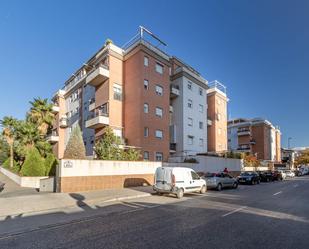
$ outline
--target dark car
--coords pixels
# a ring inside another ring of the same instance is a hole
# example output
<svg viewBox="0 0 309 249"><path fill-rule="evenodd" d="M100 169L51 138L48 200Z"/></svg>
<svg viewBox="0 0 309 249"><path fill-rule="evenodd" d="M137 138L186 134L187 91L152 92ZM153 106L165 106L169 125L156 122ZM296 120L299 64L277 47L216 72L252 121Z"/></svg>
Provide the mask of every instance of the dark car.
<svg viewBox="0 0 309 249"><path fill-rule="evenodd" d="M261 183L260 182L260 177L258 173L254 172L244 172L240 174L241 175L237 177L239 185L240 184L249 184L253 185Z"/></svg>
<svg viewBox="0 0 309 249"><path fill-rule="evenodd" d="M274 171L272 172L273 176L273 179L278 181L282 181L283 180L283 176L281 172L279 171Z"/></svg>
<svg viewBox="0 0 309 249"><path fill-rule="evenodd" d="M274 181L274 176L273 172L269 171L261 171L257 172L259 175L261 181L263 182L267 182Z"/></svg>

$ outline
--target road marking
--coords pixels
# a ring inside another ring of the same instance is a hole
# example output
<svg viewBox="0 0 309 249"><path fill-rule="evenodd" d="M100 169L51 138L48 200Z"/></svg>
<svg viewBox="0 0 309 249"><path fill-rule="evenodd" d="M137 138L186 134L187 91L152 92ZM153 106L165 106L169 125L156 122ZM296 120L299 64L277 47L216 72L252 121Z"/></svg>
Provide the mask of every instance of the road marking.
<svg viewBox="0 0 309 249"><path fill-rule="evenodd" d="M279 192L272 194L275 196L282 193L282 191L279 191Z"/></svg>
<svg viewBox="0 0 309 249"><path fill-rule="evenodd" d="M247 206L243 206L243 207L238 208L223 215L221 216L224 217L225 217L232 214L242 210L246 208L247 208Z"/></svg>

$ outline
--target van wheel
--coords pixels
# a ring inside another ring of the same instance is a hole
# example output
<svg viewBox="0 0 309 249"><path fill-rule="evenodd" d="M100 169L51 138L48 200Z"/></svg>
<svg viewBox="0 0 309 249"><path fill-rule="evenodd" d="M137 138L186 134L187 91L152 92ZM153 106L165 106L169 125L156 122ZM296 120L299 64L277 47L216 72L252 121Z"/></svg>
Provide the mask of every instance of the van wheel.
<svg viewBox="0 0 309 249"><path fill-rule="evenodd" d="M202 194L206 193L207 189L205 185L203 185L200 191L201 195Z"/></svg>
<svg viewBox="0 0 309 249"><path fill-rule="evenodd" d="M220 191L222 190L222 184L220 182L217 186L217 190Z"/></svg>
<svg viewBox="0 0 309 249"><path fill-rule="evenodd" d="M162 196L163 194L164 193L158 192L157 191L157 195Z"/></svg>
<svg viewBox="0 0 309 249"><path fill-rule="evenodd" d="M176 195L178 199L182 198L184 194L184 190L181 188L177 190Z"/></svg>

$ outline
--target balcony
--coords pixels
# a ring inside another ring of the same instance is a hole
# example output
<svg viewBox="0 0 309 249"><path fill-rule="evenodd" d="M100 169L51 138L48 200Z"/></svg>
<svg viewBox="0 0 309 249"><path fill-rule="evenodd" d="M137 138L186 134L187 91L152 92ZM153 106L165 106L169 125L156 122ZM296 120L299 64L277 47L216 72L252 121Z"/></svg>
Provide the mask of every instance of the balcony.
<svg viewBox="0 0 309 249"><path fill-rule="evenodd" d="M173 113L173 106L169 106L169 112L172 113Z"/></svg>
<svg viewBox="0 0 309 249"><path fill-rule="evenodd" d="M86 84L92 85L92 86L96 87L98 86L108 79L109 79L109 69L108 67L104 65L100 65L98 68L94 69L93 70L93 71L89 73L86 79Z"/></svg>
<svg viewBox="0 0 309 249"><path fill-rule="evenodd" d="M238 136L244 136L251 135L251 132L249 128L241 128L240 130L239 128L237 132Z"/></svg>
<svg viewBox="0 0 309 249"><path fill-rule="evenodd" d="M250 140L250 145L255 145L256 143L257 142L253 139Z"/></svg>
<svg viewBox="0 0 309 249"><path fill-rule="evenodd" d="M176 143L170 143L170 151L171 153L175 153L176 151Z"/></svg>
<svg viewBox="0 0 309 249"><path fill-rule="evenodd" d="M176 125L170 125L169 128L170 138L170 142L172 143L176 143L176 137L177 139L176 134Z"/></svg>
<svg viewBox="0 0 309 249"><path fill-rule="evenodd" d="M248 144L242 144L244 145L240 145L237 149L238 151L245 152L250 152L250 145Z"/></svg>
<svg viewBox="0 0 309 249"><path fill-rule="evenodd" d="M53 144L59 142L59 137L57 132L56 131L52 131L52 133L48 135L46 139L47 141L48 142Z"/></svg>
<svg viewBox="0 0 309 249"><path fill-rule="evenodd" d="M172 85L170 87L170 98L172 99L178 97L180 95L180 91L178 86Z"/></svg>
<svg viewBox="0 0 309 249"><path fill-rule="evenodd" d="M90 112L94 110L95 108L95 100L93 97L91 100L90 98L89 105L89 110Z"/></svg>
<svg viewBox="0 0 309 249"><path fill-rule="evenodd" d="M68 118L66 116L62 116L59 121L59 125L61 128L65 128L68 127Z"/></svg>
<svg viewBox="0 0 309 249"><path fill-rule="evenodd" d="M104 127L108 125L109 125L109 118L108 113L98 112L94 115L91 115L89 119L87 120L85 125L87 129L88 128L95 129Z"/></svg>
<svg viewBox="0 0 309 249"><path fill-rule="evenodd" d="M58 113L60 109L59 106L55 105L53 105L52 107L52 111L55 115L56 114Z"/></svg>
<svg viewBox="0 0 309 249"><path fill-rule="evenodd" d="M211 118L208 117L207 120L207 126L212 126L212 122Z"/></svg>

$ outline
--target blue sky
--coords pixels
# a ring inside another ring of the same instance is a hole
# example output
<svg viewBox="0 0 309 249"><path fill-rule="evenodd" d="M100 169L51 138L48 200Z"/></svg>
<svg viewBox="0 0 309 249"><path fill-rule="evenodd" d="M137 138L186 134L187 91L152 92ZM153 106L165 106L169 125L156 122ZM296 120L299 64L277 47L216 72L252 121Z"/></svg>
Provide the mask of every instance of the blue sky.
<svg viewBox="0 0 309 249"><path fill-rule="evenodd" d="M264 117L280 127L283 134L282 139L283 146L287 146L287 138L292 137L291 146L309 146L309 81L309 1L260 0L228 1L109 1L47 1L28 1L0 0L0 118L7 114L22 118L29 107L28 101L37 96L50 97L78 67L103 45L106 38L110 38L118 45L122 45L135 34L139 25L143 25L150 29L168 44L167 51L182 59L202 73L208 81L216 79L227 85L230 100L229 113L231 117Z"/></svg>

